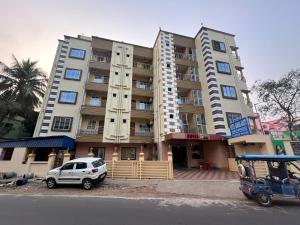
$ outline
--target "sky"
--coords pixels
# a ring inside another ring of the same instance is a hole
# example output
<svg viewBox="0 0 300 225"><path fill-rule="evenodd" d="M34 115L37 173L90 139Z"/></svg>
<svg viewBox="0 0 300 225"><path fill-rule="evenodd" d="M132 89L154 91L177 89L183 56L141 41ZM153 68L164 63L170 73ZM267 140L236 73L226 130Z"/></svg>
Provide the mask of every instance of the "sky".
<svg viewBox="0 0 300 225"><path fill-rule="evenodd" d="M194 37L200 28L202 23L208 27L235 34L237 44L248 86L252 85L257 79L277 79L292 69L300 68L300 15L299 11L300 1L284 0L212 0L208 1L197 0L193 1L189 0L180 1L176 0L111 0L107 1L97 0L53 0L49 1L39 0L0 0L1 19L0 28L0 61L10 65L13 53L19 60L30 58L38 61L38 65L49 75L52 66L57 45L57 40L62 39L64 34L74 36L79 34L92 35L152 47L160 27L165 30L180 34Z"/></svg>

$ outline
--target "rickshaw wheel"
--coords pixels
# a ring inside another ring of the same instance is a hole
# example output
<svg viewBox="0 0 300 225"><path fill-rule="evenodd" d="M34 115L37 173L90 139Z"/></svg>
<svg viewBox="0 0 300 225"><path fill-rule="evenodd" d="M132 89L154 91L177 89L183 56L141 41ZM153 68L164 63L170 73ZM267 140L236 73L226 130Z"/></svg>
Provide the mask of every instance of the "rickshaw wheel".
<svg viewBox="0 0 300 225"><path fill-rule="evenodd" d="M243 192L242 192L247 199L251 200L252 198L252 196L247 193Z"/></svg>
<svg viewBox="0 0 300 225"><path fill-rule="evenodd" d="M263 191L259 192L256 195L256 200L258 203L259 204L262 206L267 207L271 206L272 202L271 197L267 192Z"/></svg>

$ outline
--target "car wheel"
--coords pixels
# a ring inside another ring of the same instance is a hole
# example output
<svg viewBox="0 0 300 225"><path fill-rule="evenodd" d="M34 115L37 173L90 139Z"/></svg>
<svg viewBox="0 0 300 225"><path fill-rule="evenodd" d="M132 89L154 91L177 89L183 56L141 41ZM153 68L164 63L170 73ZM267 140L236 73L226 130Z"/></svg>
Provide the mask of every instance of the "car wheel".
<svg viewBox="0 0 300 225"><path fill-rule="evenodd" d="M85 178L82 183L83 187L85 190L89 190L92 189L92 180L87 178Z"/></svg>
<svg viewBox="0 0 300 225"><path fill-rule="evenodd" d="M54 189L56 185L55 179L53 178L48 178L46 181L47 187L50 189Z"/></svg>
<svg viewBox="0 0 300 225"><path fill-rule="evenodd" d="M267 192L263 191L256 194L256 201L262 206L267 207L271 206L272 202L271 197Z"/></svg>
<svg viewBox="0 0 300 225"><path fill-rule="evenodd" d="M253 197L249 194L245 192L242 192L247 199L251 200L252 198Z"/></svg>

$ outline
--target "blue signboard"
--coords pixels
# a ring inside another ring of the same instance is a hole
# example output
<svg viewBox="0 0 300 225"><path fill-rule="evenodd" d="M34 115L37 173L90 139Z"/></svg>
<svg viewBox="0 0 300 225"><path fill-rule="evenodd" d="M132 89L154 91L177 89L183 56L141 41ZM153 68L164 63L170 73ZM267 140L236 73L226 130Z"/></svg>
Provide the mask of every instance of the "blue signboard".
<svg viewBox="0 0 300 225"><path fill-rule="evenodd" d="M251 129L249 125L248 120L247 118L241 118L243 119L236 120L230 123L229 128L230 126L231 136L233 138L238 137L251 134Z"/></svg>

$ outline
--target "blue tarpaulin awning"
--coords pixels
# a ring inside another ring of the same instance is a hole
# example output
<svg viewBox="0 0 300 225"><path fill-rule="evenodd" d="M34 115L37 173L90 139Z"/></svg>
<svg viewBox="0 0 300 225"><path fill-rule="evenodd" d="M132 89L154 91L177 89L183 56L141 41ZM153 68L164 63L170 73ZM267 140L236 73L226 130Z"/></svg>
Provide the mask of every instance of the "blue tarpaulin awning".
<svg viewBox="0 0 300 225"><path fill-rule="evenodd" d="M74 150L75 148L75 140L67 136L48 136L46 137L38 137L28 138L16 140L6 141L0 142L0 148L12 148L19 147L38 148L61 148L65 149Z"/></svg>

